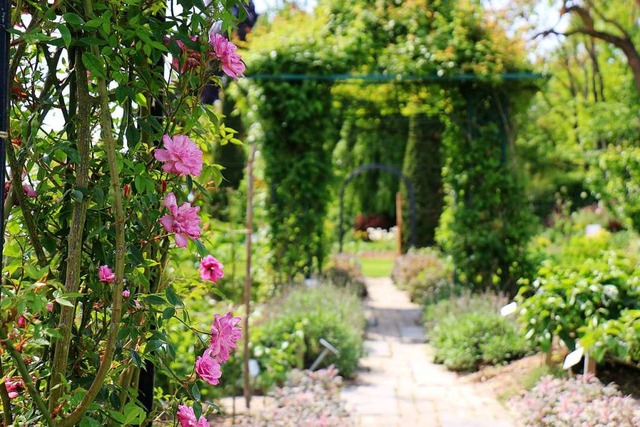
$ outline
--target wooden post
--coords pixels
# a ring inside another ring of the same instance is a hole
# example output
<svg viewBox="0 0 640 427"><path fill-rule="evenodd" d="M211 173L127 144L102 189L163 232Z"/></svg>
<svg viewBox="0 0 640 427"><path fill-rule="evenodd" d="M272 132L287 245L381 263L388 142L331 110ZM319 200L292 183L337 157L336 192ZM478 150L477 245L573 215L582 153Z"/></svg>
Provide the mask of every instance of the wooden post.
<svg viewBox="0 0 640 427"><path fill-rule="evenodd" d="M256 146L254 143L251 149L250 156L248 160L247 171L248 186L247 193L246 232L246 261L245 284L243 299L245 307L245 315L243 321L243 369L245 407L250 410L250 404L252 392L251 387L251 380L249 368L249 360L250 356L249 349L249 323L251 296L251 249L253 230L253 204L254 182L253 168L256 150Z"/></svg>
<svg viewBox="0 0 640 427"><path fill-rule="evenodd" d="M584 375L591 374L595 376L596 374L596 360L590 356L589 352L587 351L584 356L584 366L583 373Z"/></svg>
<svg viewBox="0 0 640 427"><path fill-rule="evenodd" d="M397 239L397 255L400 256L402 255L402 197L401 192L397 192L396 197L396 225L397 231L396 229Z"/></svg>

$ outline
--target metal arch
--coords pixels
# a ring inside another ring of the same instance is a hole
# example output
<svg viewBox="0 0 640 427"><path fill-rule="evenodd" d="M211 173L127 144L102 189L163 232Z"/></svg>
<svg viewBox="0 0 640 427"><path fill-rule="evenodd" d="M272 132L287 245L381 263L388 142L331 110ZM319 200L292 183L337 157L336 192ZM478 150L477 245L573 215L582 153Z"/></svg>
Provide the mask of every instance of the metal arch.
<svg viewBox="0 0 640 427"><path fill-rule="evenodd" d="M344 200L346 187L354 178L363 173L373 170L381 170L392 173L402 180L407 190L409 198L409 243L410 247L415 247L416 204L413 184L409 178L402 173L400 169L392 165L372 163L361 166L350 173L343 182L340 194L339 223L339 252L342 252L343 247L344 229L343 231L344 221Z"/></svg>

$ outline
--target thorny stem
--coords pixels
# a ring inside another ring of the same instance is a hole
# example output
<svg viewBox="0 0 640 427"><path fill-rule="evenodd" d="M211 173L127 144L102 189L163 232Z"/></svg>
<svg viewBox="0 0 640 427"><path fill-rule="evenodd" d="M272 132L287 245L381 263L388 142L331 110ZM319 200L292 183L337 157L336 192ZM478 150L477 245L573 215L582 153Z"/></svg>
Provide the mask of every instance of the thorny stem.
<svg viewBox="0 0 640 427"><path fill-rule="evenodd" d="M65 419L58 425L61 427L70 427L78 423L97 395L108 373L115 352L118 329L122 314L122 298L125 252L125 239L124 214L121 185L117 160L117 143L113 135L109 102L109 95L105 79L96 76L100 111L100 125L102 137L105 143L105 148L109 169L113 201L115 225L115 278L112 297L113 302L107 342L100 366L92 383L78 407ZM92 0L83 0L86 17L93 17ZM94 45L91 50L94 55L99 56L98 47Z"/></svg>
<svg viewBox="0 0 640 427"><path fill-rule="evenodd" d="M75 188L79 190L86 189L89 179L91 132L89 118L91 101L85 67L80 59L81 50L78 49L76 63L77 84L78 112L78 123L77 146L79 161L76 167L76 175ZM74 293L78 291L80 282L82 246L88 201L84 196L81 200L76 200L74 204L68 240L68 248L66 264L65 293ZM66 374L66 370L71 339L74 314L76 306L61 306L61 312L58 326L61 336L56 342L50 384L49 410L53 412L63 391L61 385L62 377Z"/></svg>

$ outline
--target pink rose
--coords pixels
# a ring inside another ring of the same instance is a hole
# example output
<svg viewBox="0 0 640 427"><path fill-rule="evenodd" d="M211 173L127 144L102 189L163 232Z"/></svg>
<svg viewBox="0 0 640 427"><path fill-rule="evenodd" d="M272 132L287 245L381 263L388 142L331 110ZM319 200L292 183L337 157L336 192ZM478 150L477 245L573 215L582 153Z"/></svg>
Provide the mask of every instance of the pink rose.
<svg viewBox="0 0 640 427"><path fill-rule="evenodd" d="M209 423L203 415L197 421L195 415L193 408L185 405L179 405L178 408L177 417L181 427L209 427Z"/></svg>
<svg viewBox="0 0 640 427"><path fill-rule="evenodd" d="M104 265L99 267L98 272L99 281L101 282L108 283L113 283L115 280L115 275L112 271L107 265Z"/></svg>
<svg viewBox="0 0 640 427"><path fill-rule="evenodd" d="M216 283L220 278L224 277L223 268L223 264L214 257L210 255L208 255L202 259L200 266L200 272L202 280L207 280Z"/></svg>
<svg viewBox="0 0 640 427"><path fill-rule="evenodd" d="M198 216L199 207L193 207L188 203L184 203L178 208L175 195L170 192L164 200L164 206L168 208L170 213L160 218L159 221L167 232L173 232L177 247L187 247L187 238L196 239L200 237L200 219Z"/></svg>
<svg viewBox="0 0 640 427"><path fill-rule="evenodd" d="M245 66L241 59L240 55L236 53L237 47L223 36L213 32L210 36L210 42L214 49L214 56L220 60L223 72L235 80L237 80L238 76L242 76L245 70Z"/></svg>
<svg viewBox="0 0 640 427"><path fill-rule="evenodd" d="M157 160L164 163L162 169L168 173L174 173L180 175L187 175L198 176L202 173L203 159L203 154L195 142L191 140L185 135L176 135L172 138L168 135L164 135L162 139L164 145L164 149L154 149L154 155Z"/></svg>
<svg viewBox="0 0 640 427"><path fill-rule="evenodd" d="M16 376L16 377L9 378L4 382L4 386L5 386L9 396L9 398L13 399L19 396L19 392L24 389L22 378Z"/></svg>
<svg viewBox="0 0 640 427"><path fill-rule="evenodd" d="M212 334L209 348L211 351L211 355L215 357L219 363L224 363L229 359L231 350L237 348L236 342L242 337L241 328L235 325L241 320L239 317L234 317L230 312L223 316L215 314L211 330Z"/></svg>
<svg viewBox="0 0 640 427"><path fill-rule="evenodd" d="M215 385L219 385L219 379L222 375L220 362L211 356L211 349L206 349L203 355L198 357L195 364L195 368L196 372L202 379L210 384Z"/></svg>
<svg viewBox="0 0 640 427"><path fill-rule="evenodd" d="M124 291L123 289L122 295L123 297L128 298L130 295L130 291L125 289Z"/></svg>
<svg viewBox="0 0 640 427"><path fill-rule="evenodd" d="M26 327L28 323L27 319L24 316L20 315L17 320L17 324L19 328L24 328Z"/></svg>

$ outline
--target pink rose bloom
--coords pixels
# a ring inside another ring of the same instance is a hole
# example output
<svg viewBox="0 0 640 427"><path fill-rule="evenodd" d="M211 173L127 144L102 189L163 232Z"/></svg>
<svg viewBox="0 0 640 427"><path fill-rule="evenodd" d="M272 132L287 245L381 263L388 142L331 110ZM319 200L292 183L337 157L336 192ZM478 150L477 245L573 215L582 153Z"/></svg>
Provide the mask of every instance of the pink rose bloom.
<svg viewBox="0 0 640 427"><path fill-rule="evenodd" d="M136 309L140 309L141 308L141 304L137 301L139 300L134 300L134 305Z"/></svg>
<svg viewBox="0 0 640 427"><path fill-rule="evenodd" d="M6 380L4 384L8 393L9 398L13 399L19 396L19 392L23 390L24 386L21 377L13 377Z"/></svg>
<svg viewBox="0 0 640 427"><path fill-rule="evenodd" d="M23 183L22 186L24 192L27 197L33 198L37 198L37 193L33 187L28 183Z"/></svg>
<svg viewBox="0 0 640 427"><path fill-rule="evenodd" d="M130 291L125 289L124 291L123 289L122 295L123 297L128 298L130 295Z"/></svg>
<svg viewBox="0 0 640 427"><path fill-rule="evenodd" d="M223 264L214 257L210 255L208 255L202 259L200 266L200 272L202 280L207 280L216 283L220 278L224 277L223 268Z"/></svg>
<svg viewBox="0 0 640 427"><path fill-rule="evenodd" d="M189 407L185 405L179 405L177 415L178 420L181 426L182 427L209 427L209 423L204 416L201 416L199 420L196 420L195 414L193 408Z"/></svg>
<svg viewBox="0 0 640 427"><path fill-rule="evenodd" d="M49 311L53 311L54 307L53 303L51 302L50 302L46 305L46 309Z"/></svg>
<svg viewBox="0 0 640 427"><path fill-rule="evenodd" d="M196 143L191 140L185 135L176 135L172 138L168 135L164 135L162 139L164 145L164 149L154 149L154 155L157 160L164 163L162 168L165 172L183 175L199 176L202 172L203 160L203 152L198 148Z"/></svg>
<svg viewBox="0 0 640 427"><path fill-rule="evenodd" d="M115 280L115 275L112 271L107 265L104 265L99 267L98 272L99 281L101 282L108 283L113 283Z"/></svg>
<svg viewBox="0 0 640 427"><path fill-rule="evenodd" d="M220 362L211 356L211 349L206 349L203 355L198 357L195 364L195 368L196 372L202 379L210 384L215 385L219 385L219 379L222 375Z"/></svg>
<svg viewBox="0 0 640 427"><path fill-rule="evenodd" d="M23 315L19 316L17 320L17 324L19 328L25 328L27 325L27 320Z"/></svg>
<svg viewBox="0 0 640 427"><path fill-rule="evenodd" d="M223 72L237 81L238 76L242 76L245 70L245 66L241 59L240 55L236 53L237 47L223 36L214 32L210 36L210 42L214 49L214 56L220 60Z"/></svg>
<svg viewBox="0 0 640 427"><path fill-rule="evenodd" d="M211 355L215 357L219 363L224 363L229 359L231 350L237 348L236 342L242 337L241 328L235 325L241 320L239 317L234 317L230 312L223 316L215 314L211 330L212 334L210 345Z"/></svg>
<svg viewBox="0 0 640 427"><path fill-rule="evenodd" d="M170 192L164 200L164 206L168 208L170 213L160 218L159 221L167 232L173 232L177 247L187 247L187 238L196 239L200 237L200 219L197 214L200 207L193 207L188 203L184 203L178 208L175 195Z"/></svg>

